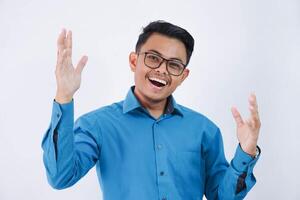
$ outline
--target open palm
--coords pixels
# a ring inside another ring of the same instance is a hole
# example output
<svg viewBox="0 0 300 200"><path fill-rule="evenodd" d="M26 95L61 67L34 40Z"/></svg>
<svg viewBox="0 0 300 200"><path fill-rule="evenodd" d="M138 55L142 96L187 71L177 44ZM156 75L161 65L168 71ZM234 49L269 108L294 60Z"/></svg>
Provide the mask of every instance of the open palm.
<svg viewBox="0 0 300 200"><path fill-rule="evenodd" d="M58 38L57 43L57 61L55 73L57 82L57 91L55 99L60 103L65 103L71 101L75 92L79 89L81 81L81 74L83 69L87 62L87 56L82 56L75 69L72 63L72 32L69 30L67 34L65 29L63 29Z"/></svg>
<svg viewBox="0 0 300 200"><path fill-rule="evenodd" d="M238 110L234 107L231 109L232 113L233 116L236 122L237 128L237 134L238 140L243 150L250 155L254 156L256 153L257 142L259 134L259 131L261 124L259 117L258 111L258 107L256 97L254 94L251 94L249 98L249 103L250 117L244 121L240 114Z"/></svg>

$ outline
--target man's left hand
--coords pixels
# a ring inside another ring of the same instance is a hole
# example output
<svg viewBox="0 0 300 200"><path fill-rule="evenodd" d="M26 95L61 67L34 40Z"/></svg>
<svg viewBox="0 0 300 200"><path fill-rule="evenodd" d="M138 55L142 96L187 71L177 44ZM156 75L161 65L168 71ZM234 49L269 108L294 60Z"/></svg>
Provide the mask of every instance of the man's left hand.
<svg viewBox="0 0 300 200"><path fill-rule="evenodd" d="M256 154L256 150L259 133L260 128L261 124L259 117L258 111L258 107L256 98L255 94L251 94L249 97L249 103L250 117L244 121L241 116L237 108L233 107L231 108L232 114L236 122L237 126L237 137L243 151L250 155L254 157Z"/></svg>

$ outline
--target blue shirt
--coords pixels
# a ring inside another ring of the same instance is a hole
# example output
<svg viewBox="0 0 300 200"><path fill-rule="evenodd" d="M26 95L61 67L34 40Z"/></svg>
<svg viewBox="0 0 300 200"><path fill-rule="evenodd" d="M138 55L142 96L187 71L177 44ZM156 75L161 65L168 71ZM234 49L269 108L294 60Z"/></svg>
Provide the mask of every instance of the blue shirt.
<svg viewBox="0 0 300 200"><path fill-rule="evenodd" d="M259 156L253 158L244 152L238 144L235 155L230 164L225 160L222 138L219 128L211 121L201 114L176 103L173 97L169 97L165 112L160 118L156 119L151 116L147 110L143 108L135 96L132 87L129 91L125 100L114 104L97 109L82 116L74 123L74 112L73 101L65 104L58 104L54 100L51 123L42 141L43 155L48 181L53 188L62 189L72 186L95 165L104 200L201 200L204 194L208 200L221 199L242 199L253 186L256 181L252 171Z"/></svg>

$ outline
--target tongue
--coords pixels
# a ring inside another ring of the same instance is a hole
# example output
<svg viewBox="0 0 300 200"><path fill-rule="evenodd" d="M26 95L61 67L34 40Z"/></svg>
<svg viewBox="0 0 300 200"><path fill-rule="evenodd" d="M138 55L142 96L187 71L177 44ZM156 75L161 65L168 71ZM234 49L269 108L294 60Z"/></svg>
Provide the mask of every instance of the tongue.
<svg viewBox="0 0 300 200"><path fill-rule="evenodd" d="M165 85L161 83L153 80L150 80L150 82L154 85L158 87L163 87Z"/></svg>

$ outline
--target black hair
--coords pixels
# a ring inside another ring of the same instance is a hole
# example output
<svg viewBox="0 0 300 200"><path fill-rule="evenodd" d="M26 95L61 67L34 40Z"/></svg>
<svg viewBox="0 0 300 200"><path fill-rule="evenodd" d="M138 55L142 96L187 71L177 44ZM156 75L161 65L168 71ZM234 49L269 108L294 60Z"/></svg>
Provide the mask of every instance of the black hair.
<svg viewBox="0 0 300 200"><path fill-rule="evenodd" d="M177 39L183 43L186 49L187 61L186 66L189 62L194 48L194 38L184 29L180 27L162 20L160 20L152 22L145 27L144 26L143 31L139 36L138 40L136 44L136 48L135 49L138 53L142 45L146 43L147 39L154 33L158 33L169 37Z"/></svg>

